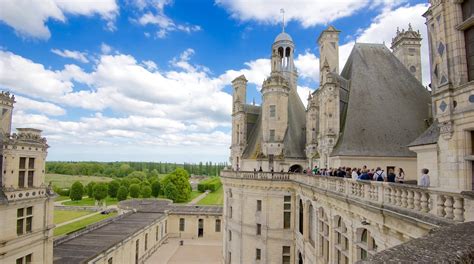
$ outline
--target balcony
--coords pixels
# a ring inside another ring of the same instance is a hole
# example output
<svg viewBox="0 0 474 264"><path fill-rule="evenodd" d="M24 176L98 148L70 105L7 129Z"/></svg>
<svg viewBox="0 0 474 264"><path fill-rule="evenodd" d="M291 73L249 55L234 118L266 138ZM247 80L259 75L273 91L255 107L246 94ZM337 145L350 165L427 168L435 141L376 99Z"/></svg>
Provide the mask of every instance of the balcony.
<svg viewBox="0 0 474 264"><path fill-rule="evenodd" d="M350 201L371 205L401 214L407 216L441 225L459 222L474 221L474 196L464 193L446 192L413 185L371 181L355 180L348 178L299 174L292 173L232 171L223 171L220 177L232 179L238 179L278 181L293 182L305 187L313 189L324 195L331 194Z"/></svg>
<svg viewBox="0 0 474 264"><path fill-rule="evenodd" d="M39 187L20 188L2 187L1 186L0 192L4 192L3 193L7 201L10 202L27 199L37 198L41 198L45 197L50 196L53 194L52 188L51 188L47 186L43 185Z"/></svg>

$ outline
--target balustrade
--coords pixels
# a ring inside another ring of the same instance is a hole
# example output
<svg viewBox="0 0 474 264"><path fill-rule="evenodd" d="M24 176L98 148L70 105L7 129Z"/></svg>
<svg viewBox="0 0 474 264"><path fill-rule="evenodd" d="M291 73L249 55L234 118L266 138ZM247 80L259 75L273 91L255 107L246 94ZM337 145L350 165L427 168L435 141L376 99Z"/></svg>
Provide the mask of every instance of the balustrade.
<svg viewBox="0 0 474 264"><path fill-rule="evenodd" d="M326 190L346 197L378 203L382 206L385 204L403 209L414 211L420 213L427 214L459 222L466 221L466 209L474 208L472 198L467 198L459 193L445 192L412 185L382 182L372 181L354 180L349 178L344 178L325 176L311 175L281 172L254 172L222 171L222 177L227 178L239 178L261 180L291 181L311 187ZM472 211L467 219L472 221L474 217ZM466 198L469 202L469 206L466 208Z"/></svg>

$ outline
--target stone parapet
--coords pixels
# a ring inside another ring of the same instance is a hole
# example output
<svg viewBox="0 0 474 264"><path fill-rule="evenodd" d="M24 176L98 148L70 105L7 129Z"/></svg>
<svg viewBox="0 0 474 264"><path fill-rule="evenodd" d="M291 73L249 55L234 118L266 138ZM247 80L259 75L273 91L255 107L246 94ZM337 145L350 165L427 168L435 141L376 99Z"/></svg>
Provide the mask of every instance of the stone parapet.
<svg viewBox="0 0 474 264"><path fill-rule="evenodd" d="M221 177L253 180L276 181L289 181L321 191L326 195L339 196L350 201L355 201L376 206L385 210L391 211L405 217L412 218L433 224L437 226L459 222L474 221L474 198L464 193L446 192L418 186L384 182L355 180L348 178L299 174L294 173L227 171L222 171Z"/></svg>

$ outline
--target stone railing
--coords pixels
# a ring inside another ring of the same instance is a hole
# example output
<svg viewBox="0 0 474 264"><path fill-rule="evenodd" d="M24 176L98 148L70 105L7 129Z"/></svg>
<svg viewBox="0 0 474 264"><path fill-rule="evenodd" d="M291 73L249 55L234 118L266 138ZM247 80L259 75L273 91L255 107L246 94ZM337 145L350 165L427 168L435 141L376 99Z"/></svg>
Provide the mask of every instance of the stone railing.
<svg viewBox="0 0 474 264"><path fill-rule="evenodd" d="M366 203L370 203L384 208L405 211L414 212L429 216L435 216L445 220L459 222L470 221L474 221L474 198L460 193L448 192L412 185L373 181L358 180L354 180L350 178L345 178L290 173L268 172L222 171L221 176L225 178L237 178L253 180L265 180L290 181L331 192L344 197L359 200Z"/></svg>
<svg viewBox="0 0 474 264"><path fill-rule="evenodd" d="M53 194L52 190L50 187L42 185L43 186L37 187L20 188L6 187L1 187L1 189L8 201L14 201L35 198L39 198L43 197L52 196Z"/></svg>

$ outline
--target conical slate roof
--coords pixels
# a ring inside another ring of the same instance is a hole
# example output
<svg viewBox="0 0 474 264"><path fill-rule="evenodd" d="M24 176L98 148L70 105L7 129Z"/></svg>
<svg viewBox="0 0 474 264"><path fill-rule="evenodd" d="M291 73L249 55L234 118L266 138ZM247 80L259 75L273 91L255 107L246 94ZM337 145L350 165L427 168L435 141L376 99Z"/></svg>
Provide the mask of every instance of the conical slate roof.
<svg viewBox="0 0 474 264"><path fill-rule="evenodd" d="M345 121L341 126L341 133L331 156L367 156L390 157L415 157L416 153L409 151L407 146L426 130L425 121L428 117L430 98L429 92L422 85L391 52L384 44L368 44L356 43L340 76L349 81L349 96L347 109L345 115Z"/></svg>

